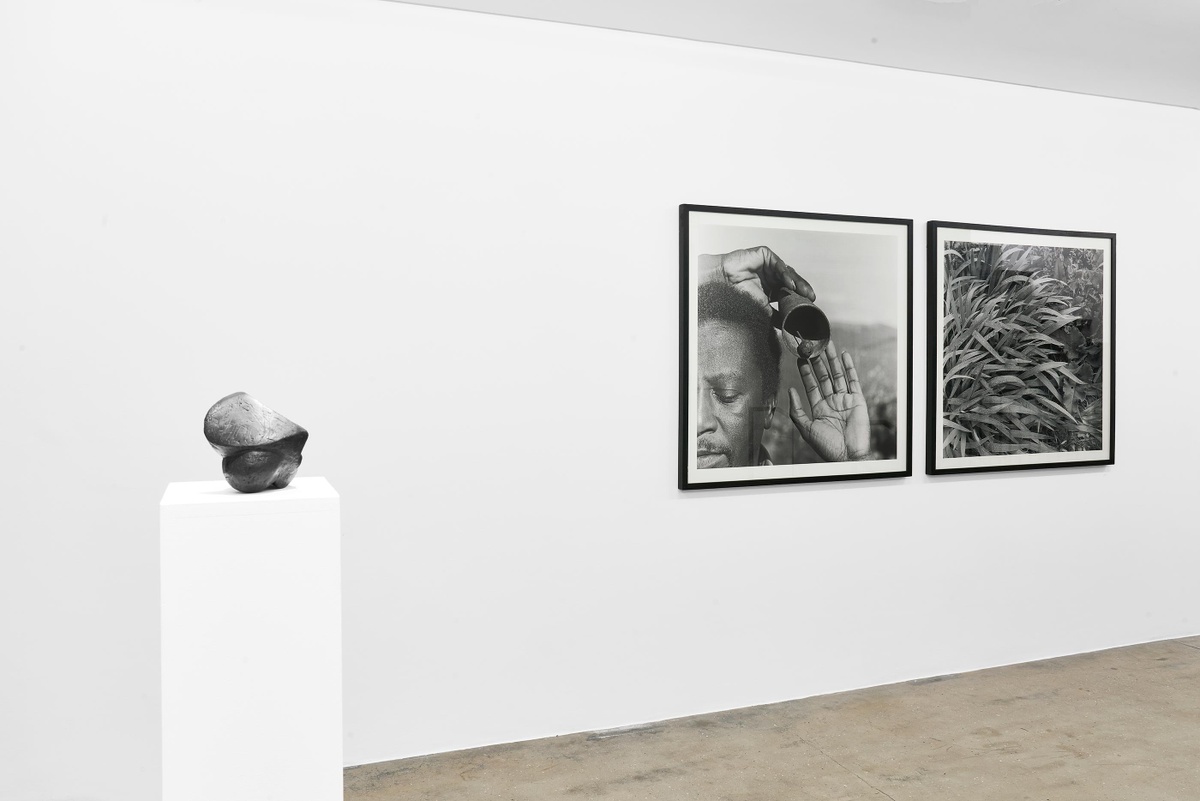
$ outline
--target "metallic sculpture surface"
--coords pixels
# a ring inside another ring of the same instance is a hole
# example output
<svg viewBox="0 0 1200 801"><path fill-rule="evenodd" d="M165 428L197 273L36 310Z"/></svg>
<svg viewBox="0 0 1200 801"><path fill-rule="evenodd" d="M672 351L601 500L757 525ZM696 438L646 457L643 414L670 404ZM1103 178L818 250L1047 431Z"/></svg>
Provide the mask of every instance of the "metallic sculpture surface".
<svg viewBox="0 0 1200 801"><path fill-rule="evenodd" d="M209 409L204 420L204 435L211 445L223 458L222 467L225 478L234 489L244 493L252 493L272 488L280 489L287 486L294 477L301 462L301 452L309 436L307 430L271 409L244 392L238 392L222 398Z"/></svg>

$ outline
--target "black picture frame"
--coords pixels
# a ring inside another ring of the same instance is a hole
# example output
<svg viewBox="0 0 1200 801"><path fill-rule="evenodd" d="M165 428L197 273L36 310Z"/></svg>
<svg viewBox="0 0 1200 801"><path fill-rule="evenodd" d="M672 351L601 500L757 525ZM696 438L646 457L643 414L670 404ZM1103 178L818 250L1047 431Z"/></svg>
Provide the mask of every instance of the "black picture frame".
<svg viewBox="0 0 1200 801"><path fill-rule="evenodd" d="M679 206L680 306L680 363L678 488L686 490L860 479L898 478L912 475L913 220L909 219L685 204ZM815 305L778 277L793 275L774 263L778 258L816 291ZM781 350L779 387L772 396L768 387L772 348ZM728 331L746 332L743 320L754 320L756 347ZM827 351L809 354L822 343L822 332L839 348L830 362ZM807 424L805 435L792 412L794 388ZM795 347L801 359L768 342L770 335ZM732 373L747 383L744 387L717 385L717 373L723 383ZM718 357L731 367L722 370L712 365ZM842 433L824 424L842 421ZM762 333L764 314L771 333ZM816 436L814 422L827 436ZM817 375L823 368L828 386ZM798 328L797 319L811 321ZM852 354L847 363L842 348Z"/></svg>
<svg viewBox="0 0 1200 801"><path fill-rule="evenodd" d="M928 318L927 473L932 475L1115 464L1116 234L940 221L930 221L927 228Z"/></svg>

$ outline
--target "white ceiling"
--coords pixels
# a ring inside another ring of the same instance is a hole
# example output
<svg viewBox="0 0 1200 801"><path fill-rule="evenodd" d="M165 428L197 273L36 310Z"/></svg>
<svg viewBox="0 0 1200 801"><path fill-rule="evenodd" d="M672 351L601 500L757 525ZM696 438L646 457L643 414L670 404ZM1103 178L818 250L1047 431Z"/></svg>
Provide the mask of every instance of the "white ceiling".
<svg viewBox="0 0 1200 801"><path fill-rule="evenodd" d="M678 37L1099 95L1200 108L1200 0L421 0L421 4Z"/></svg>

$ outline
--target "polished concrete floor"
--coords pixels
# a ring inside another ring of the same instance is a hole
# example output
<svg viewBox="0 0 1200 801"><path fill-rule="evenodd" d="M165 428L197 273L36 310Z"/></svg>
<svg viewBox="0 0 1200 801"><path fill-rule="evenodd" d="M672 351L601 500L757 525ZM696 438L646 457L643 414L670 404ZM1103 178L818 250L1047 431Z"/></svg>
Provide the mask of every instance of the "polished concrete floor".
<svg viewBox="0 0 1200 801"><path fill-rule="evenodd" d="M765 706L685 718L619 732L574 735L350 768L345 771L346 801L525 799L704 799L736 801L856 801L868 799L900 801L1193 801L1200 799L1200 636Z"/></svg>

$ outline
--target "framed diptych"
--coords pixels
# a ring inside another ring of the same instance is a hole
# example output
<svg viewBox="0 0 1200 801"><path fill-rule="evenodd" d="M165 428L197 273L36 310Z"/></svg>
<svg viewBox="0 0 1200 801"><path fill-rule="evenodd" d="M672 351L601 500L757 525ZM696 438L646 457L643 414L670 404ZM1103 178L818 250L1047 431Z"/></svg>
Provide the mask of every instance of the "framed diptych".
<svg viewBox="0 0 1200 801"><path fill-rule="evenodd" d="M1115 235L935 221L928 224L928 323L927 472L935 474L1114 463Z"/></svg>
<svg viewBox="0 0 1200 801"><path fill-rule="evenodd" d="M911 475L912 331L912 220L693 205L680 206L680 336L679 489L693 489Z"/></svg>

